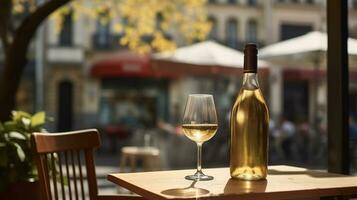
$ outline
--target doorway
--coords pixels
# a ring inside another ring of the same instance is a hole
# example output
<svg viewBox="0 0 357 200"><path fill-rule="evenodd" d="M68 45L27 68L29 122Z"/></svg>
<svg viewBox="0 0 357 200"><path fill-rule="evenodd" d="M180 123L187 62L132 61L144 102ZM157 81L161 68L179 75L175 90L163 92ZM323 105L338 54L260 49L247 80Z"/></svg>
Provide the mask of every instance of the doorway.
<svg viewBox="0 0 357 200"><path fill-rule="evenodd" d="M64 80L59 83L58 93L59 101L58 100L57 119L58 119L57 130L61 132L64 131L68 131L72 130L73 122L73 84L72 82L68 80Z"/></svg>
<svg viewBox="0 0 357 200"><path fill-rule="evenodd" d="M309 109L308 104L309 101L308 96L308 82L304 81L285 81L284 84L284 117L285 117L292 121L296 121L300 119L307 119L308 117L308 113Z"/></svg>

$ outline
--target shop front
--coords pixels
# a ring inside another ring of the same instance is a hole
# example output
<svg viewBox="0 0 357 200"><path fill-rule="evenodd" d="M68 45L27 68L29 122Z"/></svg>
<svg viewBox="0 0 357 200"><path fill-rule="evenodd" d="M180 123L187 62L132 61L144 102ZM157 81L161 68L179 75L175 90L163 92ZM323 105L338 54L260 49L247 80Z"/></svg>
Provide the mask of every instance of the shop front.
<svg viewBox="0 0 357 200"><path fill-rule="evenodd" d="M168 119L169 98L168 93L168 89L170 80L168 77L158 76L151 67L149 61L149 56L145 55L138 55L129 51L119 51L96 62L91 66L90 73L92 77L98 80L100 90L99 94L97 114L97 127L105 133L105 137L109 138L111 152L115 152L117 147L116 141L128 139L135 133L145 130L156 128L158 121L162 119Z"/></svg>

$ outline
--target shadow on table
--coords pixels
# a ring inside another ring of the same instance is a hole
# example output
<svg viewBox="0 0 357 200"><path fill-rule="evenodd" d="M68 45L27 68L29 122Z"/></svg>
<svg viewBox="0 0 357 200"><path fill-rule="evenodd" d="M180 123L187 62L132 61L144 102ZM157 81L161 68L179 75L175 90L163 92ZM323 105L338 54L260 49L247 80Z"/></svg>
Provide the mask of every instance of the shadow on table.
<svg viewBox="0 0 357 200"><path fill-rule="evenodd" d="M346 175L330 173L322 172L324 171L308 170L304 170L288 171L284 171L272 169L269 169L268 171L268 175L307 175L312 177L321 178L341 177L345 177Z"/></svg>
<svg viewBox="0 0 357 200"><path fill-rule="evenodd" d="M161 194L178 197L197 197L211 193L209 192L211 191L201 188L196 188L195 185L197 181L193 181L190 186L189 186L185 188L177 188L165 190L161 192Z"/></svg>
<svg viewBox="0 0 357 200"><path fill-rule="evenodd" d="M265 192L267 185L267 180L253 181L246 181L230 178L226 184L224 189L224 193L225 195L241 193L243 194L246 193L260 193Z"/></svg>

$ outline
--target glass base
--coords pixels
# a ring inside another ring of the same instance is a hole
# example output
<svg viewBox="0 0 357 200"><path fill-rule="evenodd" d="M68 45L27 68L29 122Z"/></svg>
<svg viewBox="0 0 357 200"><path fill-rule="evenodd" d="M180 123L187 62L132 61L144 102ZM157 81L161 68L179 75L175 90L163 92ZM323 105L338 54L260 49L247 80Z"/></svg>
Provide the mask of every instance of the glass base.
<svg viewBox="0 0 357 200"><path fill-rule="evenodd" d="M193 175L184 176L186 177L184 178L188 180L201 181L207 181L215 179L213 178L215 177L206 175L199 171L198 171Z"/></svg>

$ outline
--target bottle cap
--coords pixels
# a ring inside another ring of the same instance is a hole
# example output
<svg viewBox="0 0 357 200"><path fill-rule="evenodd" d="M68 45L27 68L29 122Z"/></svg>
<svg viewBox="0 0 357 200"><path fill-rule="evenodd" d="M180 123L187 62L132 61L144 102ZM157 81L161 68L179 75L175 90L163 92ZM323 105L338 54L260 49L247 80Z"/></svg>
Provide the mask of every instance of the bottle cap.
<svg viewBox="0 0 357 200"><path fill-rule="evenodd" d="M257 49L257 45L253 43L249 43L245 45L244 52L244 68L243 72L246 73L257 73L257 55L258 51Z"/></svg>

